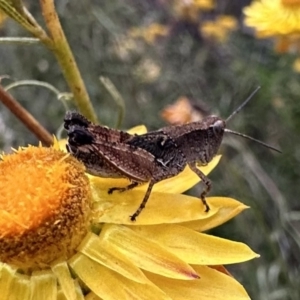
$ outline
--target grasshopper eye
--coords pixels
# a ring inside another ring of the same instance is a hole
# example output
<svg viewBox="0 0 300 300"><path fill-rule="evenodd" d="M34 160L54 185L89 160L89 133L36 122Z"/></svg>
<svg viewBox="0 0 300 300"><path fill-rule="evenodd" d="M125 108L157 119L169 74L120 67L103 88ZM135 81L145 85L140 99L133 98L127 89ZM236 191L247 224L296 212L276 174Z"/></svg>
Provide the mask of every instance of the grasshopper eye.
<svg viewBox="0 0 300 300"><path fill-rule="evenodd" d="M222 134L220 133L224 132L224 130L225 126L224 121L220 120L217 120L212 126L214 134L217 135Z"/></svg>

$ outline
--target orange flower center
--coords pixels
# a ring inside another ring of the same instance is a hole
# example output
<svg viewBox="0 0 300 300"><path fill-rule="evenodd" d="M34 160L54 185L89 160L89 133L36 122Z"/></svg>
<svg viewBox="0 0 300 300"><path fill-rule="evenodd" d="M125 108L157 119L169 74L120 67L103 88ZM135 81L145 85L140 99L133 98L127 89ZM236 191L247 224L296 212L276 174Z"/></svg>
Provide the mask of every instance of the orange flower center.
<svg viewBox="0 0 300 300"><path fill-rule="evenodd" d="M66 255L73 251L86 231L87 227L87 217L89 209L89 189L88 180L84 173L84 167L72 157L52 148L34 147L29 147L10 155L3 155L0 164L0 188L1 192L0 203L0 260L4 262L12 261L20 265L24 263L31 267L42 262L46 263L62 255ZM49 254L46 249L51 244ZM29 262L32 257L34 262Z"/></svg>
<svg viewBox="0 0 300 300"><path fill-rule="evenodd" d="M299 7L300 9L300 0L281 0L282 5L286 7Z"/></svg>

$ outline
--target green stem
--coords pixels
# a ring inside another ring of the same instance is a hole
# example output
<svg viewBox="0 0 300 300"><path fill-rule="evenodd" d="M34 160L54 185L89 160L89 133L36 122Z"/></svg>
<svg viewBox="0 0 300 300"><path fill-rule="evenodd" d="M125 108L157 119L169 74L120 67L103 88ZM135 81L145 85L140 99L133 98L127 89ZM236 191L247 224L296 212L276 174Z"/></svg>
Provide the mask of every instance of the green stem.
<svg viewBox="0 0 300 300"><path fill-rule="evenodd" d="M68 84L70 89L74 96L74 100L80 112L93 122L97 122L97 118L95 114L87 92L83 81L79 71L72 52L67 41L63 31L57 14L54 5L53 0L40 0L42 11L46 25L50 33L53 43L51 49L60 65L66 80Z"/></svg>

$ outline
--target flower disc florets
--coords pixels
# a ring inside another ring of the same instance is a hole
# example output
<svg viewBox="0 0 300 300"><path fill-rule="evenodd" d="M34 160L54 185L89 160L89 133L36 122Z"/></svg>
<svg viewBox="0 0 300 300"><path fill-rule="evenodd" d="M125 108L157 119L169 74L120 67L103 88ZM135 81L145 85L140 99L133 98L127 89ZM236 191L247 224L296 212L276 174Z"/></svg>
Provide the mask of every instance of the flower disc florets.
<svg viewBox="0 0 300 300"><path fill-rule="evenodd" d="M31 147L23 148L10 155L3 155L0 164L0 188L1 192L0 203L0 261L13 264L24 269L33 269L46 266L56 259L70 257L87 232L88 225L90 192L88 180L84 173L85 169L78 161L62 152L53 148Z"/></svg>

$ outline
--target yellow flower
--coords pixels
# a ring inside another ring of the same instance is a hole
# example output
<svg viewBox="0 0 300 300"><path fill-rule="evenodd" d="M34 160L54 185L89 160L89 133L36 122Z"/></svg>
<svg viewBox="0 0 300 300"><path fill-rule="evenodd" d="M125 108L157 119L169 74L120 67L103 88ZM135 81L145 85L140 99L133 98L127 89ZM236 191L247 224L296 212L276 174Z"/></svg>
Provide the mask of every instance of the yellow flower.
<svg viewBox="0 0 300 300"><path fill-rule="evenodd" d="M244 14L246 15L245 22L246 26L255 27L258 37L269 37L279 35L285 35L300 32L300 0L263 0L259 1L253 1L252 4L244 9Z"/></svg>
<svg viewBox="0 0 300 300"><path fill-rule="evenodd" d="M233 30L237 29L238 23L235 17L228 15L221 15L217 17L216 22L220 27L229 30Z"/></svg>
<svg viewBox="0 0 300 300"><path fill-rule="evenodd" d="M137 78L139 80L146 83L152 83L157 80L161 73L161 66L153 60L149 58L143 58L139 63L134 69L134 74Z"/></svg>
<svg viewBox="0 0 300 300"><path fill-rule="evenodd" d="M237 27L237 21L234 17L230 16L222 15L223 16L218 16L215 21L205 21L200 25L199 29L202 35L207 38L211 38L219 42L225 42L227 39L231 31L235 30Z"/></svg>
<svg viewBox="0 0 300 300"><path fill-rule="evenodd" d="M128 216L136 210L145 192L145 186L127 192L108 195L107 191L109 187L126 185L126 180L106 179L85 175L83 166L71 156L58 149L57 143L53 148L35 147L31 146L19 149L13 154L3 155L0 164L0 187L1 191L0 210L0 282L1 300L80 299L159 299L220 299L224 300L250 299L243 287L233 278L223 273L222 269L213 266L242 262L258 256L246 245L201 233L201 231L220 225L244 210L246 206L231 198L213 197L207 199L211 207L211 211L205 214L202 202L197 198L180 194L199 182L198 177L187 168L180 175L156 184L146 208L133 224ZM214 168L220 157L216 157L210 164L201 170L206 174Z"/></svg>
<svg viewBox="0 0 300 300"><path fill-rule="evenodd" d="M300 58L299 57L294 61L293 66L293 70L298 73L300 73Z"/></svg>
<svg viewBox="0 0 300 300"><path fill-rule="evenodd" d="M191 1L190 1L193 5L201 10L206 11L212 10L215 6L215 1L213 0L193 0ZM181 1L184 2L190 2L188 1Z"/></svg>
<svg viewBox="0 0 300 300"><path fill-rule="evenodd" d="M87 232L88 225L89 203L90 188L87 179L84 175L84 167L73 158L52 148L30 147L25 150L19 149L15 155L3 155L1 164L0 173L1 178L0 183L1 196L0 201L1 208L0 213L0 236L1 240L0 249L0 260L15 264L25 269L37 268L52 261L58 257L64 257L73 254L75 248L80 242ZM74 228L76 235L71 234Z"/></svg>
<svg viewBox="0 0 300 300"><path fill-rule="evenodd" d="M174 4L174 11L178 18L192 22L197 22L199 18L201 11L208 11L212 10L215 6L215 1L213 0L175 0L173 6Z"/></svg>
<svg viewBox="0 0 300 300"><path fill-rule="evenodd" d="M143 38L148 44L152 45L158 38L163 37L168 35L169 31L169 27L158 23L152 23L154 24L150 24L148 27L140 28L135 28L137 27L132 28L129 32L129 36L131 37L138 38Z"/></svg>

